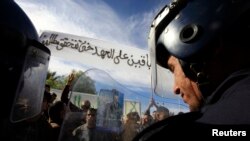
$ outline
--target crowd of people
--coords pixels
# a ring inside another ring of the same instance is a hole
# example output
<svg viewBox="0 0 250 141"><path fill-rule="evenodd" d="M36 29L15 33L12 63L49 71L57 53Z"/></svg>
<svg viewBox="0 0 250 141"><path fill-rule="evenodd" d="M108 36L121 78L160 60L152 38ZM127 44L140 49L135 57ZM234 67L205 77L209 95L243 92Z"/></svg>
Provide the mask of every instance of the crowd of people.
<svg viewBox="0 0 250 141"><path fill-rule="evenodd" d="M138 112L130 112L124 116L121 107L118 102L118 91L113 89L113 98L112 102L108 103L104 106L105 109L101 115L104 117L97 117L100 115L97 114L98 108L91 108L91 102L87 99L83 100L82 104L79 108L71 102L68 95L71 88L74 78L74 74L70 74L67 81L66 85L62 91L61 100L52 102L52 95L49 90L49 85L46 85L47 91L44 92L46 98L47 104L45 107L44 112L47 118L48 114L47 122L51 125L53 135L51 136L53 140L68 141L127 141L131 141L136 135L147 127L156 122L164 119L170 116L169 110L165 107L157 105L153 99L151 99L147 109L144 113L140 116ZM103 124L98 126L97 123L98 118L104 119ZM150 110L154 105L156 109L153 113L155 113L154 116L151 114Z"/></svg>

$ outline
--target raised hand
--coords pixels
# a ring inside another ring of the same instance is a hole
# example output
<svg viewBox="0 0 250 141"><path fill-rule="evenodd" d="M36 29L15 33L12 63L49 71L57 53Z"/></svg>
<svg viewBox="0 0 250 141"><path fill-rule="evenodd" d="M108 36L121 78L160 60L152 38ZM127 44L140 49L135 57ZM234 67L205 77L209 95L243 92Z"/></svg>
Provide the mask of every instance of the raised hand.
<svg viewBox="0 0 250 141"><path fill-rule="evenodd" d="M67 85L70 85L71 86L73 81L75 77L73 73L71 73L68 77Z"/></svg>

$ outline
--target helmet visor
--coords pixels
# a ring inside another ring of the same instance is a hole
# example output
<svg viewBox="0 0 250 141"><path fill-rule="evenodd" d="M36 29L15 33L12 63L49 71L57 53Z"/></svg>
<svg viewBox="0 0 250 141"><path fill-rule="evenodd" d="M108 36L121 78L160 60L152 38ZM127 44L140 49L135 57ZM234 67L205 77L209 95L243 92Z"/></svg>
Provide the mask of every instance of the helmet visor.
<svg viewBox="0 0 250 141"><path fill-rule="evenodd" d="M37 115L41 112L42 106L42 102L44 93L44 89L47 72L48 66L48 62L50 57L50 53L48 49L40 43L36 41L32 40L33 41L28 41L27 50L25 58L23 64L22 70L17 88L16 90L15 97L11 111L10 119L12 122L16 122L31 118Z"/></svg>
<svg viewBox="0 0 250 141"><path fill-rule="evenodd" d="M154 36L155 36L154 32L154 28L152 28L150 32L150 36L149 40L151 63L152 67L151 74L151 84L155 94L156 94L162 97L173 98L178 98L178 97L172 94L173 82L174 82L172 73L167 69L163 67L157 62L156 55L155 39ZM166 59L165 61L167 64L167 58L164 59Z"/></svg>
<svg viewBox="0 0 250 141"><path fill-rule="evenodd" d="M156 39L157 37L156 28L164 19L169 13L169 7L165 7L161 12L154 20L150 30L148 42L149 47L150 51L150 56L152 68L151 73L151 82L154 93L162 97L173 98L178 98L177 96L172 94L173 82L173 76L171 72L167 69L166 70L167 58L168 60L167 52L164 53L165 49L164 49L157 53L156 50ZM160 53L162 55L158 56L160 55L156 55Z"/></svg>

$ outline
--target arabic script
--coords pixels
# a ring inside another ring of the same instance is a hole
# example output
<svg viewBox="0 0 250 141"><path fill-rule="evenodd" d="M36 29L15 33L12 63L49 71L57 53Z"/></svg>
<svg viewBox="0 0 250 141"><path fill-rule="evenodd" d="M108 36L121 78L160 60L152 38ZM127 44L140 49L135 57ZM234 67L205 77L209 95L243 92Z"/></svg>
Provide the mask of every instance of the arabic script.
<svg viewBox="0 0 250 141"><path fill-rule="evenodd" d="M59 52L65 48L70 48L75 50L79 52L80 53L88 53L94 56L100 57L102 59L112 59L114 64L118 64L122 61L126 61L127 65L133 67L137 68L148 67L146 68L150 69L151 65L149 61L149 57L148 54L142 55L136 59L135 59L134 55L126 53L122 50L120 49L116 50L115 48L109 48L109 49L96 46L85 40L79 39L71 39L66 37L60 38L59 38L58 34L54 34L54 32L52 35L51 33L47 39L47 35L43 35L42 39L45 39L41 41L45 46L54 45Z"/></svg>

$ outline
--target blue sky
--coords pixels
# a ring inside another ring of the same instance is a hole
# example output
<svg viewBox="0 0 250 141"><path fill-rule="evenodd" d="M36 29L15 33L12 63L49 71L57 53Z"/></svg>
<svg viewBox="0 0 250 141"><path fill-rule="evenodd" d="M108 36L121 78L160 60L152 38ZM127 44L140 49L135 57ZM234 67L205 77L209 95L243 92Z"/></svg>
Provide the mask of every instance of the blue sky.
<svg viewBox="0 0 250 141"><path fill-rule="evenodd" d="M169 0L146 0L142 1L136 0L14 0L20 5L30 18L40 35L45 30L49 30L72 34L80 36L83 36L122 45L142 49L148 52L147 40L149 29L154 17L165 4L169 4ZM53 67L61 71L61 73L68 73L67 67L63 66L67 63L59 63L54 61L50 61L53 63ZM162 101L175 102L177 101L170 101L167 99L159 99L157 100ZM149 93L151 92L145 89L142 93ZM121 74L121 78L125 76ZM58 67L63 67L63 70Z"/></svg>
<svg viewBox="0 0 250 141"><path fill-rule="evenodd" d="M46 29L49 30L54 30L77 35L84 36L119 43L126 45L140 48L147 49L147 38L151 22L158 11L166 4L168 4L168 0L147 0L143 1L133 0L62 0L64 1L58 0L15 0L25 11L29 16L33 22L39 32Z"/></svg>
<svg viewBox="0 0 250 141"><path fill-rule="evenodd" d="M143 2L138 0L137 1L133 0L102 0L105 2L109 5L122 17L130 17L131 15L140 14L146 13L153 10L156 10L162 6L160 5L164 5L165 3L164 1L160 0L144 0Z"/></svg>

